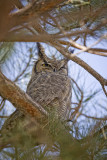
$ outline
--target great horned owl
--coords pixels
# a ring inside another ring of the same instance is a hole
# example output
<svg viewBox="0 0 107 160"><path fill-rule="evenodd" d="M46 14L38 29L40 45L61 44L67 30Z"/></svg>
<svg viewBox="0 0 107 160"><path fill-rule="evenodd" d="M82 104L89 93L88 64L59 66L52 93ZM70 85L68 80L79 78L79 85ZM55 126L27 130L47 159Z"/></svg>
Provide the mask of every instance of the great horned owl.
<svg viewBox="0 0 107 160"><path fill-rule="evenodd" d="M71 84L70 79L68 76L67 59L57 60L54 58L52 59L48 58L44 52L43 47L38 43L37 42L39 59L35 62L32 72L31 78L29 83L27 87L27 93L32 99L38 103L51 114L52 111L56 117L61 119L62 120L68 119L69 115L70 106L71 102ZM9 129L7 130L14 128L14 127L19 120L20 122L22 117L23 118L25 119L26 116L18 110L16 110L6 121L3 126L2 129Z"/></svg>
<svg viewBox="0 0 107 160"><path fill-rule="evenodd" d="M37 62L35 64L33 68L31 79L28 85L27 90L27 94L31 96L31 98L42 106L49 112L55 111L55 115L60 118L63 119L67 119L68 117L70 107L71 99L71 84L69 76L68 78L68 73L67 60L65 59L61 60L57 60L54 58L52 59L48 58L44 52L43 48L38 42L39 54L39 58Z"/></svg>

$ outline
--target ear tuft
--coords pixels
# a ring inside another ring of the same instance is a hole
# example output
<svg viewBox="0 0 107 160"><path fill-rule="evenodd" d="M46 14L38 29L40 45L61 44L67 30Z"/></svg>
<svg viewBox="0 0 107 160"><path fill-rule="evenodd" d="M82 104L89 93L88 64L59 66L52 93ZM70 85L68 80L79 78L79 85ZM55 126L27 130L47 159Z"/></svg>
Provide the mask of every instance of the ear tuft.
<svg viewBox="0 0 107 160"><path fill-rule="evenodd" d="M45 52L43 47L38 41L37 43L38 53L39 57L43 59L45 54Z"/></svg>

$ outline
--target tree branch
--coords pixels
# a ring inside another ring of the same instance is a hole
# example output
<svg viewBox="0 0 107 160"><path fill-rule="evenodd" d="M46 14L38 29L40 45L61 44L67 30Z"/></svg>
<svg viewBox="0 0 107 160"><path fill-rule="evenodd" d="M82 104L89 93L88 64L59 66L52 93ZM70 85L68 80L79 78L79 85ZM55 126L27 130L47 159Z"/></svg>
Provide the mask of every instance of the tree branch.
<svg viewBox="0 0 107 160"><path fill-rule="evenodd" d="M84 51L89 53L98 55L107 57L107 49L95 48L89 48L85 46L78 44L77 44L73 39L71 43L71 41L69 42L70 41L59 40L59 41L62 45L66 45L74 47L80 49L83 53Z"/></svg>
<svg viewBox="0 0 107 160"><path fill-rule="evenodd" d="M93 116L89 116L85 114L81 113L80 114L81 116L85 116L86 118L90 118L96 120L101 120L106 121L107 120L107 116L103 117L105 118L102 118L98 117L100 118Z"/></svg>
<svg viewBox="0 0 107 160"><path fill-rule="evenodd" d="M21 76L25 73L31 61L32 56L32 52L29 56L29 59L25 67L19 75L15 78L13 82L14 82L18 81Z"/></svg>
<svg viewBox="0 0 107 160"><path fill-rule="evenodd" d="M0 96L10 101L16 108L21 109L19 110L23 112L23 113L36 118L36 120L40 121L42 119L40 118L45 118L45 120L48 114L40 105L35 102L25 93L17 86L12 82L8 79L0 72Z"/></svg>
<svg viewBox="0 0 107 160"><path fill-rule="evenodd" d="M59 42L57 41L52 41L54 42L49 43L53 46L61 53L67 58L70 59L81 66L82 67L87 71L94 77L99 81L103 89L106 96L107 96L107 94L105 90L104 91L104 86L107 86L107 79L105 79L97 72L86 63L78 57L74 56L71 54L70 53L65 47L61 46Z"/></svg>

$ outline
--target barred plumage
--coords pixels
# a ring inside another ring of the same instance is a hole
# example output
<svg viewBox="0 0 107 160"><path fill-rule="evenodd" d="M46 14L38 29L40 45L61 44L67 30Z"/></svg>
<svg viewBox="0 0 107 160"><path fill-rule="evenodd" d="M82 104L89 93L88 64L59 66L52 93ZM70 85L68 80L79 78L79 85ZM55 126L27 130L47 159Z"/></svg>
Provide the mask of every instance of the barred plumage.
<svg viewBox="0 0 107 160"><path fill-rule="evenodd" d="M32 72L31 80L30 81L27 88L27 93L32 99L38 103L43 107L51 114L51 112L54 112L54 115L62 120L68 119L69 115L71 100L71 84L70 79L68 76L67 60L66 59L60 60L56 60L55 58L51 59L46 56L44 52L43 47L38 43L37 42L39 59L35 62ZM8 129L9 130L14 129L18 122L19 121L23 120L21 119L26 119L26 115L25 115L19 112L21 111L16 110L6 121L3 126L1 131ZM14 124L13 122L14 120Z"/></svg>

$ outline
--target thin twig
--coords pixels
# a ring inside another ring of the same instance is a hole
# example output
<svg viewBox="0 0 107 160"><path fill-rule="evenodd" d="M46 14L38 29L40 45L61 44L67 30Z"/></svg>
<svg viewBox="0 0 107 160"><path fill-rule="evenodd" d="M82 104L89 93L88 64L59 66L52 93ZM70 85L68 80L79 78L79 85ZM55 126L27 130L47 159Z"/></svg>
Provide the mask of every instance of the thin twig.
<svg viewBox="0 0 107 160"><path fill-rule="evenodd" d="M0 112L4 107L5 103L5 99L3 98L0 105Z"/></svg>
<svg viewBox="0 0 107 160"><path fill-rule="evenodd" d="M26 65L25 67L22 71L15 79L13 82L19 81L17 80L24 74L28 67L30 63L32 56L32 54L29 55L29 60Z"/></svg>
<svg viewBox="0 0 107 160"><path fill-rule="evenodd" d="M0 114L0 118L8 118L10 116L1 116Z"/></svg>
<svg viewBox="0 0 107 160"><path fill-rule="evenodd" d="M88 47L81 45L77 43L71 39L70 38L70 42L71 46L75 46L77 48L82 50L78 52L73 54L72 56L75 56L83 52L89 51L87 52L98 55L107 57L107 53L101 53L97 51L93 50L93 52L91 47L95 46L97 44L106 37L106 35L102 35L104 36L101 36L98 40Z"/></svg>
<svg viewBox="0 0 107 160"><path fill-rule="evenodd" d="M101 120L106 121L107 120L107 116L103 117L105 118L101 118L90 116L89 116L85 114L81 113L80 115L85 116L87 118L89 118L97 120Z"/></svg>
<svg viewBox="0 0 107 160"><path fill-rule="evenodd" d="M81 107L83 100L83 94L82 90L81 90L76 82L72 77L71 79L78 89L81 95L81 99L79 101L78 105L75 109L75 111L71 114L70 118L71 122L73 118L75 115L75 120L74 122L73 120L73 125L75 121L76 122L78 117L80 116L80 114L79 110Z"/></svg>

